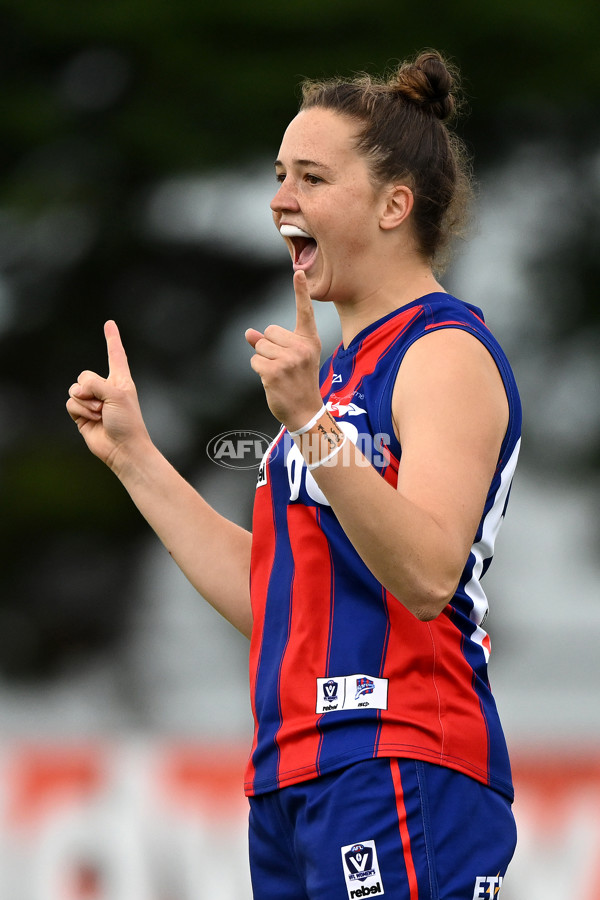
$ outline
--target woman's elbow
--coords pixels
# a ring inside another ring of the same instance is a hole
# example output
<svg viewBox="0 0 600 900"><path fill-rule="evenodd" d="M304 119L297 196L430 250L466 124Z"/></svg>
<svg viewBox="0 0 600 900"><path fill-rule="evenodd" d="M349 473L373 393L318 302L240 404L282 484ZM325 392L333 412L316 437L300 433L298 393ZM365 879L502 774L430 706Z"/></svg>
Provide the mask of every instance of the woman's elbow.
<svg viewBox="0 0 600 900"><path fill-rule="evenodd" d="M458 579L441 579L426 585L421 583L408 594L401 595L399 599L406 607L419 621L426 622L436 619L448 605L454 597L458 583Z"/></svg>

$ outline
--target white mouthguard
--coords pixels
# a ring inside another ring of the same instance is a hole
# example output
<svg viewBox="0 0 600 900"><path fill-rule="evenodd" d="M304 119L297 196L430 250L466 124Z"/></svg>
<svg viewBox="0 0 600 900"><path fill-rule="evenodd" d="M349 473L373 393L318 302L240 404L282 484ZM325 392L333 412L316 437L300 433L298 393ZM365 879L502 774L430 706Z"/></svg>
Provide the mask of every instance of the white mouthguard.
<svg viewBox="0 0 600 900"><path fill-rule="evenodd" d="M311 239L311 235L308 234L296 226L286 224L282 224L280 228L280 232L282 236L291 237L299 237Z"/></svg>

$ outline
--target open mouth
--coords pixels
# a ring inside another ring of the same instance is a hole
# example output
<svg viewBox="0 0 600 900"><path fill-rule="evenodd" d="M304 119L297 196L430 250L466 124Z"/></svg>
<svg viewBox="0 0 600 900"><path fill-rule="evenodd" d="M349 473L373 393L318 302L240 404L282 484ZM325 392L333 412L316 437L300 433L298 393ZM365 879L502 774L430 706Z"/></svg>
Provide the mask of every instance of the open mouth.
<svg viewBox="0 0 600 900"><path fill-rule="evenodd" d="M295 269L305 269L310 266L317 252L318 246L316 240L310 235L298 227L293 225L283 224L280 227L280 232L283 237L288 238L292 245L293 249L293 261Z"/></svg>

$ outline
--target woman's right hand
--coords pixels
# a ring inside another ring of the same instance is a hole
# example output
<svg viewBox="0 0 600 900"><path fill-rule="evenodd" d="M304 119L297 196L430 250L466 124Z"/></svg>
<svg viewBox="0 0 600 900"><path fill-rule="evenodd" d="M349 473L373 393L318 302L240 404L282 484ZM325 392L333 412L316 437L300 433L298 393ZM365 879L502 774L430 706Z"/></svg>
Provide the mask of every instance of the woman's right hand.
<svg viewBox="0 0 600 900"><path fill-rule="evenodd" d="M120 475L124 467L144 445L152 445L141 413L135 385L132 379L127 359L116 323L108 320L104 328L108 353L109 373L107 379L91 371L83 371L69 390L69 399L66 404L68 413L76 424L89 449L106 464L115 474Z"/></svg>

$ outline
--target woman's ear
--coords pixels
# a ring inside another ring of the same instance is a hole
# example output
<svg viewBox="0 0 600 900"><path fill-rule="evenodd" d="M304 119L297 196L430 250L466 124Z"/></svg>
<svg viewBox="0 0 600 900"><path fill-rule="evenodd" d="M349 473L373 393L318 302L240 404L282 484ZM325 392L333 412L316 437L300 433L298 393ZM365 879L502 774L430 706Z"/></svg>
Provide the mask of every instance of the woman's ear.
<svg viewBox="0 0 600 900"><path fill-rule="evenodd" d="M414 203L414 196L412 191L407 185L400 184L392 186L384 196L384 205L382 213L380 217L380 227L385 230L391 230L397 227L405 221L409 216L412 210Z"/></svg>

